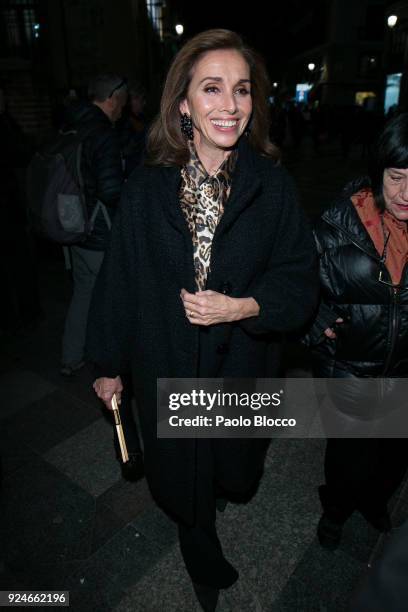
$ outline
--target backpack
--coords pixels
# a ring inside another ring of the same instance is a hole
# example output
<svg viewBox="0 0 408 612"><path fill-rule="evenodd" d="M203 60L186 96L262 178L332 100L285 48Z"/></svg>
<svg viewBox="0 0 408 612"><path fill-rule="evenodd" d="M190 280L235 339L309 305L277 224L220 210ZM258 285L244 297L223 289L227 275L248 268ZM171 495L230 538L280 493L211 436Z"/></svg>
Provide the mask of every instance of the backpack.
<svg viewBox="0 0 408 612"><path fill-rule="evenodd" d="M83 180L81 172L81 160L83 143L89 132L71 130L61 131L54 142L35 154L27 169L27 186L28 216L30 224L33 230L40 235L59 244L66 245L81 243L87 238L92 231L95 219L101 208L106 222L110 230L111 222L106 207L98 200L90 217L85 196Z"/></svg>

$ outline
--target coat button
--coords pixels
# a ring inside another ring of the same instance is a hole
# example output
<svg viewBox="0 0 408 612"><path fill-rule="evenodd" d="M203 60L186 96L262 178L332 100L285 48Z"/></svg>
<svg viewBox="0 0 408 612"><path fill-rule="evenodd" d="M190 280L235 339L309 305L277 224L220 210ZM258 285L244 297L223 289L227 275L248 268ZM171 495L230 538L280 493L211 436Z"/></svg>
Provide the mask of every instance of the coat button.
<svg viewBox="0 0 408 612"><path fill-rule="evenodd" d="M222 355L224 355L229 353L229 345L226 343L221 343L223 344L218 345L216 350L217 354Z"/></svg>
<svg viewBox="0 0 408 612"><path fill-rule="evenodd" d="M230 283L229 282L225 282L221 284L220 288L220 292L225 295L229 295L231 292L232 288Z"/></svg>

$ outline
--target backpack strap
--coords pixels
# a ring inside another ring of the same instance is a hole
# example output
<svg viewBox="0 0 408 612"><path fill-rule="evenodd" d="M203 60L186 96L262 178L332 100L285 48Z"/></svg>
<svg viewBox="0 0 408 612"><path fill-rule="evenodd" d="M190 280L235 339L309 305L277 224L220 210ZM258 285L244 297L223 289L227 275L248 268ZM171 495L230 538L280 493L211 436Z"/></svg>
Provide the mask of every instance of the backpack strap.
<svg viewBox="0 0 408 612"><path fill-rule="evenodd" d="M99 211L99 209L101 209L107 226L109 230L111 229L112 225L112 223L107 210L106 206L99 200L97 200L94 209L90 218L90 225L92 229L97 215Z"/></svg>
<svg viewBox="0 0 408 612"><path fill-rule="evenodd" d="M100 209L101 209L107 226L110 231L112 224L106 206L99 200L97 200L94 209L90 218L89 219L89 223L90 231L92 231L94 224L95 220ZM83 198L84 206L86 207L85 195L85 191L83 178L81 170L81 161L82 155L83 139L79 144L77 149L76 164L76 170L80 189L81 197Z"/></svg>

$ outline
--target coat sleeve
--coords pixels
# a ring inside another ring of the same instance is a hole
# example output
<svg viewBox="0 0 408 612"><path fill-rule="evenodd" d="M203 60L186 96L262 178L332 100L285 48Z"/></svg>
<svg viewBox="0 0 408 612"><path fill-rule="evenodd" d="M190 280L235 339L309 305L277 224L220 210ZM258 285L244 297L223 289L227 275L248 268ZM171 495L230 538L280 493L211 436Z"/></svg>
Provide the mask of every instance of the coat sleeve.
<svg viewBox="0 0 408 612"><path fill-rule="evenodd" d="M318 292L318 277L316 252L309 222L298 204L296 192L293 181L287 173L283 171L282 187L277 205L282 210L276 233L277 238L271 252L266 270L249 286L246 296L255 298L260 308L259 316L240 321L241 326L250 334L259 334L273 332L288 332L300 329L312 315L317 304Z"/></svg>
<svg viewBox="0 0 408 612"><path fill-rule="evenodd" d="M133 204L128 198L124 190L119 208L113 224L110 244L106 252L94 289L88 318L86 352L87 359L95 365L95 375L113 378L121 373L128 372L132 345L137 329L137 318L135 306L135 292L137 274L138 248L138 242L135 235L134 208Z"/></svg>

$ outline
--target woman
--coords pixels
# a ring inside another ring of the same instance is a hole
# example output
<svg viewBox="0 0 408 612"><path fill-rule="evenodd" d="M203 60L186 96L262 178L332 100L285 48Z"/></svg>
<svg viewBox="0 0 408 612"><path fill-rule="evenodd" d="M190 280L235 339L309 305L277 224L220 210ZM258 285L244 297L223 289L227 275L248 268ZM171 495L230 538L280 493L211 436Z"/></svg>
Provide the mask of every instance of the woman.
<svg viewBox="0 0 408 612"><path fill-rule="evenodd" d="M244 494L254 486L262 470L264 443L259 440L232 440L158 439L156 433L156 382L158 377L260 377L277 375L279 360L279 334L303 325L314 309L317 285L313 241L304 217L298 208L291 179L276 162L276 151L268 140L267 109L268 81L261 61L235 33L225 30L211 30L197 35L180 50L170 69L163 92L160 115L151 128L148 144L151 165L136 170L127 183L109 250L94 294L89 333L89 355L101 372L93 387L108 407L113 393L120 394L122 386L117 374L131 367L140 414L146 476L154 498L178 523L181 550L196 592L205 609L214 609L219 589L231 586L239 574L224 557L215 529L215 484L219 495Z"/></svg>
<svg viewBox="0 0 408 612"><path fill-rule="evenodd" d="M347 402L362 406L363 397L353 394L353 379L365 378L408 377L408 253L408 114L401 114L384 128L376 147L369 179L362 179L358 187L352 187L322 215L314 232L320 257L320 271L322 298L317 319L310 334L314 357L314 372L316 376L348 379ZM324 512L318 527L318 535L322 546L333 549L339 544L343 525L354 510L359 510L372 525L383 532L391 527L387 507L389 499L400 483L407 467L408 449L405 439L328 439L325 461L326 483L319 490Z"/></svg>

